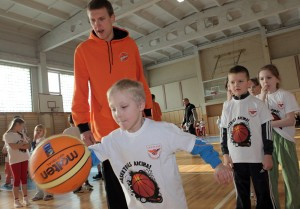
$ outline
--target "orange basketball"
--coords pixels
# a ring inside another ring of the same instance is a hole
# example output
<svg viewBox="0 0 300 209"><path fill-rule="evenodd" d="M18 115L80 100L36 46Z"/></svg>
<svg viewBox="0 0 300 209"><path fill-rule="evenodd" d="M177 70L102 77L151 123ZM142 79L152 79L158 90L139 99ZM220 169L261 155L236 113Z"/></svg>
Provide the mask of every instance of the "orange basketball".
<svg viewBox="0 0 300 209"><path fill-rule="evenodd" d="M243 124L238 124L233 127L233 140L238 143L244 142L249 136L250 133L249 132L248 128Z"/></svg>
<svg viewBox="0 0 300 209"><path fill-rule="evenodd" d="M81 140L68 135L56 135L45 140L38 145L32 154L29 161L29 170L31 177L39 188L53 194L61 194L73 191L82 185L88 177L92 164L90 153L88 149Z"/></svg>

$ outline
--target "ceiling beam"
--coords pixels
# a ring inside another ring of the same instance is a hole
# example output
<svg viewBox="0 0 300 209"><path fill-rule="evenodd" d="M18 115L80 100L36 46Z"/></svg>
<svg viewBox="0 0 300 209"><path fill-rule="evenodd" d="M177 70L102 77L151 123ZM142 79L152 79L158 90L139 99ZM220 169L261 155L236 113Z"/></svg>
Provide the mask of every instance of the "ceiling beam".
<svg viewBox="0 0 300 209"><path fill-rule="evenodd" d="M282 25L282 21L280 15L278 14L274 15L276 16L278 24L281 25Z"/></svg>
<svg viewBox="0 0 300 209"><path fill-rule="evenodd" d="M120 28L123 28L128 29L137 33L143 36L147 35L148 33L148 31L136 26L136 25L133 24L127 21L119 21L116 25L120 26Z"/></svg>
<svg viewBox="0 0 300 209"><path fill-rule="evenodd" d="M79 0L59 0L65 2L71 5L80 9L85 9L87 5L87 4Z"/></svg>
<svg viewBox="0 0 300 209"><path fill-rule="evenodd" d="M143 44L143 47L139 53L144 54L161 49L165 47L169 47L174 45L201 37L220 32L227 29L251 22L296 8L300 6L300 0L289 0L279 3L277 1L269 0L264 0L269 6L263 11L255 13L251 8L254 1L238 1L226 4L221 7L216 7L209 9L204 12L194 14L182 20L169 25L164 28L154 32L148 35L137 40L137 45ZM229 22L226 17L228 10L233 8L243 8L243 13L241 17L233 20ZM203 20L210 17L214 17L218 13L218 23L212 27L206 27ZM197 22L197 31L187 34L184 32L185 26L192 24L192 23ZM175 31L181 35L174 39L170 40L166 38L169 33ZM158 45L152 46L148 43L155 39L159 39Z"/></svg>
<svg viewBox="0 0 300 209"><path fill-rule="evenodd" d="M37 20L32 20L32 19L15 13L9 12L5 11L7 10L0 9L0 16L17 22L32 26L36 28L42 29L47 31L51 31L53 27L52 25L45 23L42 22Z"/></svg>
<svg viewBox="0 0 300 209"><path fill-rule="evenodd" d="M155 51L155 53L162 55L169 58L170 57L170 53L167 52L162 50L157 50L159 51Z"/></svg>
<svg viewBox="0 0 300 209"><path fill-rule="evenodd" d="M216 5L220 7L221 6L223 5L217 0L213 0L216 4Z"/></svg>
<svg viewBox="0 0 300 209"><path fill-rule="evenodd" d="M202 10L198 8L197 7L196 5L193 1L189 0L184 1L192 8L194 8L192 9L196 12L200 12Z"/></svg>
<svg viewBox="0 0 300 209"><path fill-rule="evenodd" d="M156 4L155 5L161 9L174 18L178 21L181 19L176 13L176 12L170 10L169 7L168 3L164 1L162 1Z"/></svg>
<svg viewBox="0 0 300 209"><path fill-rule="evenodd" d="M240 32L244 32L244 30L239 26L237 26L237 27Z"/></svg>
<svg viewBox="0 0 300 209"><path fill-rule="evenodd" d="M157 60L155 58L151 57L148 55L143 55L142 58L152 61L156 62Z"/></svg>
<svg viewBox="0 0 300 209"><path fill-rule="evenodd" d="M172 46L170 47L176 50L182 54L183 54L184 48L183 47L174 45L175 46Z"/></svg>
<svg viewBox="0 0 300 209"><path fill-rule="evenodd" d="M49 10L48 6L45 5L37 2L35 2L31 0L23 1L25 0L10 0L17 4L21 5L25 7L30 8L37 11L38 12L49 15L53 17L58 18L65 21L66 20L70 17L69 16L67 13L60 11L56 9L50 8Z"/></svg>
<svg viewBox="0 0 300 209"><path fill-rule="evenodd" d="M191 40L187 42L193 46L197 47L198 46L197 41Z"/></svg>
<svg viewBox="0 0 300 209"><path fill-rule="evenodd" d="M8 62L10 63L26 65L31 66L37 66L39 62L40 61L36 58L25 56L9 53L4 52L0 52L0 61Z"/></svg>
<svg viewBox="0 0 300 209"><path fill-rule="evenodd" d="M82 10L82 11L72 17L65 22L55 28L50 32L41 37L39 41L39 51L48 51L76 38L90 31L91 29L86 12L86 10ZM161 0L140 0L139 2L124 5L121 9L115 12L116 16L116 20L121 19L137 11L147 7L151 6L160 1Z"/></svg>
<svg viewBox="0 0 300 209"><path fill-rule="evenodd" d="M134 13L133 14L147 22L161 29L162 28L164 27L164 23L160 21L156 18L149 14L149 13L141 11L138 11Z"/></svg>

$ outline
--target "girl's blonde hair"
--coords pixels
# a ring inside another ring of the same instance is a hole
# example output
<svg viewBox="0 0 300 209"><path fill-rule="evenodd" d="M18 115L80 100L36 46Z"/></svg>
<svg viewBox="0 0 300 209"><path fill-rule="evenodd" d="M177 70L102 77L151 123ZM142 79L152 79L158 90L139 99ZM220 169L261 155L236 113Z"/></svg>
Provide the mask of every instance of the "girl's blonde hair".
<svg viewBox="0 0 300 209"><path fill-rule="evenodd" d="M264 66L259 70L258 75L259 78L259 73L262 71L267 70L280 81L281 80L280 77L278 69L275 65L271 64L269 64ZM276 86L277 90L280 86L279 83L277 83Z"/></svg>
<svg viewBox="0 0 300 209"><path fill-rule="evenodd" d="M110 96L116 92L121 91L126 91L131 94L131 95L135 101L139 103L141 102L145 102L145 94L143 86L140 82L128 79L122 79L114 84L107 92L107 98L109 99Z"/></svg>
<svg viewBox="0 0 300 209"><path fill-rule="evenodd" d="M15 117L10 123L8 130L4 133L6 133L10 132L16 125L17 124L24 124L25 122L22 118L18 117Z"/></svg>
<svg viewBox="0 0 300 209"><path fill-rule="evenodd" d="M43 130L43 136L41 137L45 137L46 135L46 129L44 125L40 124L36 126L35 125L34 132L34 136L35 134L35 130L38 129L38 128Z"/></svg>

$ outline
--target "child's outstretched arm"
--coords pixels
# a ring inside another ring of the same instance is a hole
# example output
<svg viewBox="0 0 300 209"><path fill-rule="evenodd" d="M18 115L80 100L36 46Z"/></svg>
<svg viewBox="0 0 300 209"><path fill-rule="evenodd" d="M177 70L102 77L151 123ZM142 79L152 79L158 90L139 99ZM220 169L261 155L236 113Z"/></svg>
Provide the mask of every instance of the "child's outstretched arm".
<svg viewBox="0 0 300 209"><path fill-rule="evenodd" d="M285 118L280 119L282 120L272 121L272 127L277 127L282 128L280 127L294 126L296 121L295 118L295 113L293 112L289 112L291 113L287 113Z"/></svg>
<svg viewBox="0 0 300 209"><path fill-rule="evenodd" d="M104 150L103 144L99 143L100 144L95 144L88 147L88 148L91 153L92 162L92 166L96 166L100 164L100 162L106 160L107 158L106 154Z"/></svg>
<svg viewBox="0 0 300 209"><path fill-rule="evenodd" d="M101 161L99 160L94 151L95 150L93 150L89 148L90 153L91 152L92 166L96 166L99 165Z"/></svg>
<svg viewBox="0 0 300 209"><path fill-rule="evenodd" d="M228 183L232 181L232 173L230 168L223 165L221 160L219 158L219 153L214 150L212 145L208 144L207 144L203 141L198 139L197 141L196 139L195 145L191 153L191 154L196 155L200 155L205 162L210 164L215 170L215 176L216 180L220 183Z"/></svg>

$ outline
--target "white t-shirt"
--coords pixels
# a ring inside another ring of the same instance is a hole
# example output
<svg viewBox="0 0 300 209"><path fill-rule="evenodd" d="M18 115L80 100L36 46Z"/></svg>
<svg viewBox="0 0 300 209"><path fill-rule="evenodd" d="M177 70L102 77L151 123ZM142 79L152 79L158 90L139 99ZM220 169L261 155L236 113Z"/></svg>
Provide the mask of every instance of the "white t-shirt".
<svg viewBox="0 0 300 209"><path fill-rule="evenodd" d="M24 141L18 133L12 132L8 132L3 135L3 140L5 141L5 145L7 149L8 153L9 163L10 165L22 162L29 160L29 152L27 148L26 150L12 149L9 145L9 143L12 143L17 144L22 142L23 141Z"/></svg>
<svg viewBox="0 0 300 209"><path fill-rule="evenodd" d="M299 111L299 107L294 95L289 92L282 89L278 89L277 91L271 94L268 94L265 101L271 111L272 114L275 120L277 119L281 119L285 118L287 113L293 112L295 111ZM293 126L286 126L288 127L283 127L281 128L277 127L273 127L274 130L284 138L290 141L295 142L294 135L295 137L295 127Z"/></svg>
<svg viewBox="0 0 300 209"><path fill-rule="evenodd" d="M229 151L229 155L231 156L233 163L261 163L263 159L264 153L263 149L262 132L261 125L273 119L267 107L262 101L257 98L253 96L249 95L245 99L239 100L232 99L224 103L223 108L221 119L221 127L227 128L227 143Z"/></svg>
<svg viewBox="0 0 300 209"><path fill-rule="evenodd" d="M41 137L41 138L36 139L36 145L37 145L43 141L44 139L45 141L45 137Z"/></svg>
<svg viewBox="0 0 300 209"><path fill-rule="evenodd" d="M115 173L120 182L126 198L129 209L187 209L186 199L182 185L181 179L176 162L175 153L178 150L183 150L191 152L195 144L196 136L183 132L173 124L146 119L143 125L136 133L130 133L119 128L103 138L102 143L91 146L89 147L95 151L96 156L102 161L109 159Z"/></svg>
<svg viewBox="0 0 300 209"><path fill-rule="evenodd" d="M81 138L80 135L80 131L78 127L72 126L68 128L63 131L63 135L64 134L70 135L79 139Z"/></svg>

